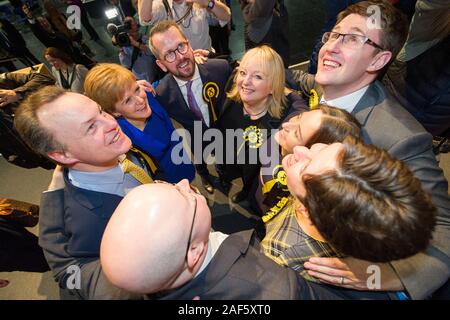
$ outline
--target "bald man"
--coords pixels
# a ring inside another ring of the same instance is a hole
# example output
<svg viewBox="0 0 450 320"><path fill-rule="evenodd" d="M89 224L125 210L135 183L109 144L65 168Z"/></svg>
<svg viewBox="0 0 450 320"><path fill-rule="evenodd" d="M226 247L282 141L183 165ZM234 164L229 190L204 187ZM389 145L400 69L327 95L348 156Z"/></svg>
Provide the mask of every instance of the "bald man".
<svg viewBox="0 0 450 320"><path fill-rule="evenodd" d="M175 185L160 183L140 186L131 191L118 206L106 229L102 240L100 256L104 274L116 286L131 292L146 294L149 298L172 299L191 299L198 296L202 299L336 299L340 297L325 287L312 283L308 283L292 270L279 266L259 252L259 245L252 231L246 231L227 236L219 232L210 232L211 224L211 214L205 198L190 187L186 179Z"/></svg>

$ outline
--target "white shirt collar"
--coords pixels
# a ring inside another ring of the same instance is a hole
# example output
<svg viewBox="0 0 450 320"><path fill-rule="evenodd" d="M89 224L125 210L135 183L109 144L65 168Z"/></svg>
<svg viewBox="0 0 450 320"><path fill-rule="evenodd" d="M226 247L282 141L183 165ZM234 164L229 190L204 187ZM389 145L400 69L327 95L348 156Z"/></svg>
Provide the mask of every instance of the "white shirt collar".
<svg viewBox="0 0 450 320"><path fill-rule="evenodd" d="M204 260L201 267L198 271L194 277L194 278L202 272L209 264L212 259L224 240L228 237L228 235L220 232L211 232L209 236L209 239L207 252Z"/></svg>
<svg viewBox="0 0 450 320"><path fill-rule="evenodd" d="M320 103L346 110L350 113L352 112L360 100L367 90L369 86L369 85L366 86L354 92L344 96L337 98L329 100L325 100L323 96L321 97L320 102Z"/></svg>
<svg viewBox="0 0 450 320"><path fill-rule="evenodd" d="M71 168L68 169L68 175L69 179L74 185L79 187L89 185L94 186L98 186L98 188L107 188L107 185L118 184L123 182L124 173L118 163L115 167L102 171L90 172L75 170ZM84 187L88 190L89 188Z"/></svg>

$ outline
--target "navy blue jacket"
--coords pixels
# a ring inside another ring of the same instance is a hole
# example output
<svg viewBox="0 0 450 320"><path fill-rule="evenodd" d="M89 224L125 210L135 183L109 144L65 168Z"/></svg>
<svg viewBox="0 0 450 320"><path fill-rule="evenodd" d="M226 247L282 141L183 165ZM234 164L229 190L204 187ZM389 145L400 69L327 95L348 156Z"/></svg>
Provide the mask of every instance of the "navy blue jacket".
<svg viewBox="0 0 450 320"><path fill-rule="evenodd" d="M171 118L179 123L194 137L194 121L196 120L185 101L181 91L175 79L171 74L167 74L160 82L156 89L157 95L156 97L160 104L164 107ZM203 84L205 85L210 82L217 84L219 92L215 107L217 115L221 114L221 109L226 96L225 88L228 80L232 72L232 69L227 61L222 59L209 59L204 65L198 65L199 71ZM210 109L210 126L213 127L213 117ZM203 131L208 128L203 124Z"/></svg>
<svg viewBox="0 0 450 320"><path fill-rule="evenodd" d="M88 190L76 187L70 183L67 174L67 170L65 170L64 177L66 186L64 189L64 214L65 230L68 239L67 248L67 252L72 256L77 257L99 257L101 239L107 224L112 214L122 199L122 197L112 194Z"/></svg>

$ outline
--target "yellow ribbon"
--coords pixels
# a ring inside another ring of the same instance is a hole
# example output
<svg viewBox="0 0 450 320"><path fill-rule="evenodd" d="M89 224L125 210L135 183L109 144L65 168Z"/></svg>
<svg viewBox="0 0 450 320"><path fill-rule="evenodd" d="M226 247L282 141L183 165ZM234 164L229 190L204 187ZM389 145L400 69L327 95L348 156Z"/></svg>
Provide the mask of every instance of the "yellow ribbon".
<svg viewBox="0 0 450 320"><path fill-rule="evenodd" d="M312 110L316 109L319 103L319 99L317 91L315 89L311 89L310 91L309 104L310 110Z"/></svg>
<svg viewBox="0 0 450 320"><path fill-rule="evenodd" d="M219 94L219 89L218 85L214 82L207 82L203 87L203 98L208 104L211 110L213 118L213 121L216 122L217 120L217 115L212 101L214 97L215 98L217 99Z"/></svg>

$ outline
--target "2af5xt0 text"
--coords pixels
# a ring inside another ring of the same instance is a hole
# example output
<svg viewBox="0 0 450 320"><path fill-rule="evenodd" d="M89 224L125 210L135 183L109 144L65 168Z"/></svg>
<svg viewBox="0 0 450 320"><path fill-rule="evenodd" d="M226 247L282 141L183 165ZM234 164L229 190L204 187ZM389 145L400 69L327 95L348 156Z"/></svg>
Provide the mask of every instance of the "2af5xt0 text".
<svg viewBox="0 0 450 320"><path fill-rule="evenodd" d="M200 315L204 316L208 318L212 315L216 314L225 315L270 315L271 311L270 305L264 304L258 304L254 305L250 304L223 304L219 307L197 306L190 306L187 304L184 306L179 307L178 312L179 315Z"/></svg>

